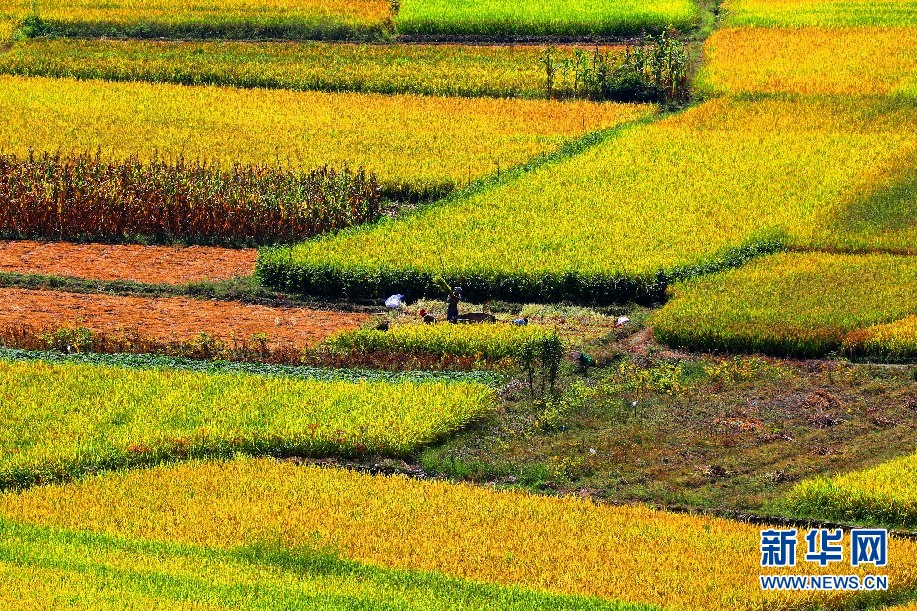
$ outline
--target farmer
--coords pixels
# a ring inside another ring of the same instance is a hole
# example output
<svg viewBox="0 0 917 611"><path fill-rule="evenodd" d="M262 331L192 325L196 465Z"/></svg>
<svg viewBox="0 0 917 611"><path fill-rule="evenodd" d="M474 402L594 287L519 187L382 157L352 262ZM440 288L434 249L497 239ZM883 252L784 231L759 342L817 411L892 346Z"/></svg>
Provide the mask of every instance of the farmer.
<svg viewBox="0 0 917 611"><path fill-rule="evenodd" d="M447 298L447 313L446 318L449 323L458 323L458 304L461 300L461 294L462 290L461 287L455 287L451 292Z"/></svg>

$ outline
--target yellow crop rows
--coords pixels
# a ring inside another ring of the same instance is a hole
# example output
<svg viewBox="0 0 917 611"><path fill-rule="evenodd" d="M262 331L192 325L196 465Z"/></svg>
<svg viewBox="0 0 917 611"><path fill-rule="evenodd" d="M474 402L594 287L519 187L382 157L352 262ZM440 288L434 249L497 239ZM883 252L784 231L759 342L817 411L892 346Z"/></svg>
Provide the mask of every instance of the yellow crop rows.
<svg viewBox="0 0 917 611"><path fill-rule="evenodd" d="M101 150L104 156L121 160L129 155L198 158L229 166L236 164L278 165L306 169L324 165L362 167L375 173L385 185L415 193L441 190L520 163L538 154L552 150L587 131L610 127L653 112L650 106L536 100L476 99L325 93L89 81L38 78L0 77L0 115L16 119L0 123L0 150L25 154L30 149L68 152Z"/></svg>
<svg viewBox="0 0 917 611"><path fill-rule="evenodd" d="M759 527L726 520L660 512L640 506L609 507L571 498L549 498L517 492L496 492L472 486L363 475L349 471L297 466L272 461L243 459L227 462L185 464L90 478L75 485L46 487L0 498L0 514L14 520L140 538L228 548L260 542L277 542L290 548L308 543L335 547L347 558L393 568L432 570L456 577L573 594L592 594L616 600L657 604L676 609L788 609L818 600L835 604L845 600L845 593L762 593L758 580L760 556ZM891 539L887 572L894 592L917 585L917 543ZM833 570L810 564L790 569L796 572Z"/></svg>
<svg viewBox="0 0 917 611"><path fill-rule="evenodd" d="M840 29L818 28L788 29L754 28L730 28L715 32L705 43L705 62L697 87L717 94L763 93L822 94L917 95L917 28L846 28Z"/></svg>

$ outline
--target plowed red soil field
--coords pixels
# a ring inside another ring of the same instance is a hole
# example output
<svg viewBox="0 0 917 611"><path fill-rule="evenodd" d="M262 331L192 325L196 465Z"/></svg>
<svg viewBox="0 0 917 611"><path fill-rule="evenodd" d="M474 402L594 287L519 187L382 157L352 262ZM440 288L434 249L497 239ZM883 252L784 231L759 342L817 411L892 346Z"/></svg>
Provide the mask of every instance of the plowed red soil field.
<svg viewBox="0 0 917 611"><path fill-rule="evenodd" d="M98 280L128 280L151 284L168 284L179 285L189 282L207 280L221 280L253 274L258 249L231 249L215 247L181 247L91 244L77 244L62 242L8 241L0 243L0 272L64 276Z"/></svg>
<svg viewBox="0 0 917 611"><path fill-rule="evenodd" d="M355 328L368 319L368 315L301 308L276 308L230 302L172 298L125 297L23 289L1 289L0 294L0 325L26 325L41 329L83 326L100 333L115 334L130 330L145 338L163 341L187 340L202 332L227 341L234 337L247 342L254 333L265 333L272 347L290 347L303 348L315 345L337 330Z"/></svg>

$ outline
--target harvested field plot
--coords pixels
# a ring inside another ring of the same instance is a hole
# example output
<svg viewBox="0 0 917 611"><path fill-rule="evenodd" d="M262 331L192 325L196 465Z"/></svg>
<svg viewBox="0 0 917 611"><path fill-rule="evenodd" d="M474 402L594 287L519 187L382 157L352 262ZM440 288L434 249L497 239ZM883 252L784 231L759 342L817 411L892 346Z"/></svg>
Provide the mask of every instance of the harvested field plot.
<svg viewBox="0 0 917 611"><path fill-rule="evenodd" d="M890 356L907 357L917 338L909 335L915 326L903 324L892 332L886 327L861 333L851 333L871 326L895 322L917 313L917 257L882 255L837 255L817 254L783 254L754 261L742 268L676 285L673 299L654 318L656 338L672 345L706 350L753 351L792 356L820 356L845 349L886 358Z"/></svg>
<svg viewBox="0 0 917 611"><path fill-rule="evenodd" d="M391 28L391 4L385 0L295 0L291 2L274 0L197 0L193 3L182 0L159 0L141 3L125 0L110 2L98 0L44 0L31 5L32 18L24 23L21 31L28 36L42 35L87 37L186 38L240 38L303 39L378 38ZM0 0L0 12L18 13L25 19L30 5L16 0Z"/></svg>
<svg viewBox="0 0 917 611"><path fill-rule="evenodd" d="M917 26L917 9L911 0L727 0L723 7L727 14L726 24L730 26L801 27L812 26L843 27L872 27Z"/></svg>
<svg viewBox="0 0 917 611"><path fill-rule="evenodd" d="M0 125L0 149L25 156L29 149L68 153L101 149L103 157L120 161L130 156L202 159L227 167L250 164L308 170L325 165L359 167L375 173L391 195L428 196L518 164L544 152L551 151L586 132L606 128L651 114L652 106L530 100L473 99L319 93L128 83L113 83L59 79L1 77L0 82L0 115L17 118Z"/></svg>
<svg viewBox="0 0 917 611"><path fill-rule="evenodd" d="M881 95L917 96L917 28L811 28L793 29L734 28L717 31L706 41L704 50L706 60L698 86L715 94L731 93Z"/></svg>
<svg viewBox="0 0 917 611"><path fill-rule="evenodd" d="M880 465L870 469L839 475L829 478L820 478L803 481L794 487L787 500L788 506L797 513L811 517L857 523L876 524L913 528L917 525L917 456L907 456Z"/></svg>
<svg viewBox="0 0 917 611"><path fill-rule="evenodd" d="M230 456L238 452L276 456L379 455L405 455L493 409L494 391L480 384L453 382L363 382L325 381L237 374L213 374L155 369L146 370L71 364L57 365L41 362L0 362L1 403L7 424L0 433L0 487L17 487L76 477L84 472L149 464L173 458Z"/></svg>
<svg viewBox="0 0 917 611"><path fill-rule="evenodd" d="M583 597L559 596L488 584L478 584L429 573L382 569L340 559L327 550L299 548L293 553L259 545L227 550L135 540L3 522L0 526L0 603L6 611L27 611L64 608L72 610L112 611L126 609L206 609L210 611L273 611L280 609L402 609L414 611L505 610L532 611L651 611L643 606L621 605Z"/></svg>
<svg viewBox="0 0 917 611"><path fill-rule="evenodd" d="M660 299L664 282L742 259L744 246L757 253L779 241L857 249L869 235L869 249L914 250L915 209L908 204L912 190L894 190L917 147L917 110L905 101L790 100L738 101L719 99L649 126L630 128L577 156L539 169L486 191L393 220L298 244L291 255L289 248L265 249L259 253L258 274L271 286L318 295L379 296L394 292L439 294L433 279L440 273L466 289L469 300L501 298L517 302L572 300L604 303L636 299ZM850 214L868 196L880 203L869 211L880 225L860 228L860 220ZM875 191L876 181L890 184L889 190ZM430 253L445 252L444 264Z"/></svg>
<svg viewBox="0 0 917 611"><path fill-rule="evenodd" d="M0 272L59 276L108 281L121 280L150 284L162 284L179 285L191 282L225 280L253 273L257 254L256 249L233 249L214 247L177 247L93 244L76 244L60 242L10 241L0 243Z"/></svg>
<svg viewBox="0 0 917 611"><path fill-rule="evenodd" d="M762 593L757 576L760 569L760 527L724 520L660 512L639 506L608 507L573 498L547 498L516 492L497 492L465 485L363 475L347 471L297 466L265 460L237 460L228 462L198 463L90 478L76 485L36 489L0 498L0 510L8 519L58 527L224 548L270 541L293 549L307 541L336 548L348 559L397 569L438 571L450 576L556 592L591 594L614 600L648 603L683 609L793 609L818 600L837 608L851 599L850 593ZM890 540L889 581L895 592L907 591L915 579L917 548L912 541ZM791 568L794 573L831 571L810 563Z"/></svg>
<svg viewBox="0 0 917 611"><path fill-rule="evenodd" d="M545 98L547 79L541 60L544 46L479 46L394 44L390 45L311 43L188 42L85 40L19 40L8 53L0 54L0 73L29 76L177 83L188 85L217 85L327 91L345 91L392 94L419 94L443 96ZM575 51L567 46L556 50L557 62L572 58ZM572 93L555 84L556 94ZM604 47L603 52L618 52L616 47Z"/></svg>
<svg viewBox="0 0 917 611"><path fill-rule="evenodd" d="M229 343L235 338L249 343L254 335L263 334L268 349L302 349L319 343L336 331L355 328L366 319L366 315L296 308L277 308L228 302L199 300L184 298L146 298L0 288L0 325L7 325L8 329L23 325L47 332L60 328L85 327L95 332L130 340L136 338L166 344L198 341L201 334Z"/></svg>
<svg viewBox="0 0 917 611"><path fill-rule="evenodd" d="M562 0L507 2L503 0L403 0L396 20L399 32L404 34L463 35L471 34L490 37L555 35L560 36L619 36L636 35L645 31L658 32L669 26L681 29L689 29L697 24L699 17L697 5L687 0L579 0Z"/></svg>

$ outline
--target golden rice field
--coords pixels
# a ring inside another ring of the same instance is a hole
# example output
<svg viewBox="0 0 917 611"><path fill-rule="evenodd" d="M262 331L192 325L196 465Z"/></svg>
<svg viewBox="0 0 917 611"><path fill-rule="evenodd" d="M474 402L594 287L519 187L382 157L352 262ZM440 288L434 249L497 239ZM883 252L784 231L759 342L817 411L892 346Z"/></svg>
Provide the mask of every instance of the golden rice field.
<svg viewBox="0 0 917 611"><path fill-rule="evenodd" d="M726 14L726 26L802 27L815 26L838 27L876 27L917 26L917 10L912 0L726 0L722 7Z"/></svg>
<svg viewBox="0 0 917 611"><path fill-rule="evenodd" d="M122 36L158 38L268 38L291 39L327 38L378 38L391 29L391 4L386 0L194 0L156 0L152 2L83 0L43 0L31 3L20 0L0 0L0 13L18 14L22 18L36 14L40 19L40 29L29 34L64 36Z"/></svg>
<svg viewBox="0 0 917 611"><path fill-rule="evenodd" d="M485 46L401 44L379 45L311 42L297 43L259 43L224 41L176 42L170 41L71 39L18 40L8 52L0 54L0 73L28 76L64 77L121 81L142 81L199 85L213 84L229 86L374 93L542 98L546 96L546 73L540 59L545 47L532 45L508 46ZM556 50L558 61L574 57L575 48L563 47ZM556 82L553 89L559 94L571 94L571 83ZM616 53L624 50L618 47L603 47L601 51Z"/></svg>
<svg viewBox="0 0 917 611"><path fill-rule="evenodd" d="M651 611L643 606L618 604L587 597L554 595L491 584L474 583L430 573L379 568L337 558L331 551L303 547L291 552L270 546L251 546L228 550L138 540L80 532L74 532L2 521L0 525L0 605L6 611L32 611L39 609L110 611L130 609L233 611L275 611L279 609L402 609L414 611L500 610L589 611Z"/></svg>
<svg viewBox="0 0 917 611"><path fill-rule="evenodd" d="M339 550L343 558L380 567L437 572L451 577L564 594L597 595L607 599L660 605L675 609L794 609L820 600L835 609L851 598L843 593L765 593L760 590L760 527L722 519L661 512L641 506L601 506L576 498L551 498L519 492L498 492L468 485L364 475L351 471L299 466L267 460L240 459L210 463L194 462L87 478L74 485L36 488L0 498L0 514L6 519L65 529L87 530L108 535L230 549L246 545L273 543L290 550L308 544ZM917 543L892 538L887 572L892 594L912 588L917 580ZM805 562L790 570L796 573L836 570Z"/></svg>
<svg viewBox="0 0 917 611"><path fill-rule="evenodd" d="M406 454L489 412L494 406L493 391L481 384L443 382L329 381L237 374L201 373L163 369L129 369L104 366L0 361L0 402L6 423L0 433L0 487L16 487L74 477L87 471L153 463L172 458L231 455L236 452L274 455Z"/></svg>
<svg viewBox="0 0 917 611"><path fill-rule="evenodd" d="M839 249L885 249L913 253L916 221L911 189L894 190L917 150L917 108L905 101L820 98L809 100L772 99L753 101L720 98L650 125L627 128L579 155L553 163L485 191L393 220L301 243L294 247L261 250L257 273L270 286L313 294L382 295L388 291L421 293L435 291L433 277L443 271L449 281L464 287L470 299L501 298L518 302L570 300L609 302L657 292L660 282L713 268L736 258L734 249L773 236L793 245L824 245ZM877 222L862 226L860 216L848 214L865 198L875 196L880 205L869 212ZM889 187L875 193L876 181ZM444 254L442 268L434 253Z"/></svg>
<svg viewBox="0 0 917 611"><path fill-rule="evenodd" d="M186 87L168 84L120 83L0 76L0 115L16 119L0 123L0 149L25 155L30 149L67 152L100 150L105 158L125 159L129 156L203 159L226 166L238 163L310 169L323 165L359 167L375 172L389 192L429 195L514 166L542 153L549 152L586 132L610 127L653 113L652 106L535 100L475 99L328 93L210 87Z"/></svg>
<svg viewBox="0 0 917 611"><path fill-rule="evenodd" d="M410 354L421 352L439 355L469 356L482 360L498 360L516 357L523 346L532 342L556 337L556 331L548 327L535 325L517 326L505 323L483 324L451 324L443 322L438 324L401 324L393 326L385 331L366 327L337 333L326 340L325 344L336 350L365 353L377 351Z"/></svg>
<svg viewBox="0 0 917 611"><path fill-rule="evenodd" d="M805 480L796 485L789 493L786 504L795 512L824 519L841 520L854 523L879 524L914 528L917 523L917 454L892 460L869 469L827 477Z"/></svg>
<svg viewBox="0 0 917 611"><path fill-rule="evenodd" d="M787 253L755 260L741 268L680 283L671 288L672 299L653 316L654 333L659 340L674 346L706 350L748 351L781 355L814 357L845 351L883 359L904 359L916 355L913 347L917 341L916 327L910 321L917 313L917 257L880 254L856 255L817 253Z"/></svg>
<svg viewBox="0 0 917 611"><path fill-rule="evenodd" d="M917 314L891 323L869 327L850 333L845 338L845 349L855 354L875 355L885 360L917 360Z"/></svg>
<svg viewBox="0 0 917 611"><path fill-rule="evenodd" d="M716 31L704 44L705 62L696 87L713 94L742 94L751 93L821 95L886 95L917 96L917 28L842 28L811 27L802 29L730 28Z"/></svg>

